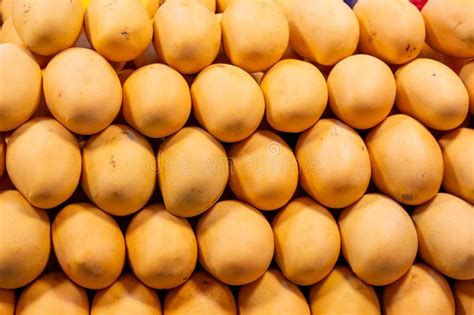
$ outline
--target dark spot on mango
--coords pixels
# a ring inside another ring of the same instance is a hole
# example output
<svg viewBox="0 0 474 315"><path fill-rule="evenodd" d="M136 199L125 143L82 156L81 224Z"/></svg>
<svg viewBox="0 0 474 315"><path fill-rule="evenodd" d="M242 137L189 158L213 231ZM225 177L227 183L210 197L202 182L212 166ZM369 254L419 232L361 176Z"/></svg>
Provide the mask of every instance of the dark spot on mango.
<svg viewBox="0 0 474 315"><path fill-rule="evenodd" d="M416 195L409 193L407 194L402 194L402 196L401 196L403 200L408 201L412 201L416 199Z"/></svg>
<svg viewBox="0 0 474 315"><path fill-rule="evenodd" d="M114 156L113 154L110 158L109 162L112 166L114 169L116 166L116 162L114 158Z"/></svg>

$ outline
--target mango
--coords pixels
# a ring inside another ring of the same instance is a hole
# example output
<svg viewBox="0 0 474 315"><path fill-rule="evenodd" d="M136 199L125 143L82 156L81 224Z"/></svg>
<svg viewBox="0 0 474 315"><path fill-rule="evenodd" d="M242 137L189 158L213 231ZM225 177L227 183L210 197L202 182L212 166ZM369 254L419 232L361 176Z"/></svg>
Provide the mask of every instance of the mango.
<svg viewBox="0 0 474 315"><path fill-rule="evenodd" d="M474 220L474 210L473 205L459 198L449 194L443 193L438 193L435 197L428 202L416 208L412 215L418 235L419 243L419 254L425 261L440 272L452 278L460 280L468 280L474 278L474 248L471 243L474 238L474 232L472 228Z"/></svg>
<svg viewBox="0 0 474 315"><path fill-rule="evenodd" d="M185 127L170 137L160 145L157 156L158 174L158 179L164 202L165 208L173 214L185 217L195 216L209 209L221 196L226 186L229 175L229 169L226 152L220 143L204 130L197 127Z"/></svg>
<svg viewBox="0 0 474 315"><path fill-rule="evenodd" d="M36 207L48 209L55 207L66 201L73 193L78 186L81 173L81 153L76 137L54 119L47 117L37 117L24 124L12 133L7 144L6 161L6 167L10 178L15 186L30 203Z"/></svg>
<svg viewBox="0 0 474 315"><path fill-rule="evenodd" d="M460 57L470 58L474 57L474 26L472 22L474 19L474 3L469 0L431 0L423 7L422 12L426 27L426 40L429 45L435 49L449 55Z"/></svg>
<svg viewBox="0 0 474 315"><path fill-rule="evenodd" d="M311 287L309 295L309 303L313 314L355 314L380 315L381 311L378 298L374 288L361 280L352 272L350 268L343 266L336 266L329 274L326 278Z"/></svg>
<svg viewBox="0 0 474 315"><path fill-rule="evenodd" d="M281 272L275 269L269 269L264 275L257 280L249 284L242 286L239 290L238 296L239 314L244 315L274 314L279 315L289 314L310 315L310 309L303 295L298 287L285 279Z"/></svg>
<svg viewBox="0 0 474 315"><path fill-rule="evenodd" d="M164 313L168 315L186 315L190 314L197 315L207 315L211 314L218 315L237 315L237 307L232 293L228 286L217 280L203 271L197 271L183 284L176 288L169 290L164 301Z"/></svg>
<svg viewBox="0 0 474 315"><path fill-rule="evenodd" d="M283 13L275 3L271 0L237 0L231 2L228 8L223 13L221 22L223 46L226 54L233 64L250 73L262 71L267 69L280 60L288 45L289 37L289 32L288 23Z"/></svg>
<svg viewBox="0 0 474 315"><path fill-rule="evenodd" d="M231 169L229 180L229 186L236 197L248 203L261 210L274 210L283 206L291 199L297 187L298 179L298 165L295 157L291 149L281 137L271 131L263 130L259 130L244 140L231 146L228 155L230 161Z"/></svg>
<svg viewBox="0 0 474 315"><path fill-rule="evenodd" d="M463 122L467 115L469 110L469 96L461 79L448 67L437 61L423 58L419 58L398 69L395 74L397 89L396 105L400 112L409 115L428 127L440 130L449 130L457 127Z"/></svg>
<svg viewBox="0 0 474 315"><path fill-rule="evenodd" d="M287 59L279 62L266 72L260 83L261 89L265 98L266 119L271 126L279 131L296 133L301 132L309 128L317 122L325 110L328 99L328 94L327 85L323 75L317 68L310 63L294 59Z"/></svg>
<svg viewBox="0 0 474 315"><path fill-rule="evenodd" d="M0 244L0 289L15 289L23 286L29 283L39 276L45 267L50 254L50 224L48 216L44 210L38 209L30 205L17 190L5 190L0 192L0 235L2 241Z"/></svg>
<svg viewBox="0 0 474 315"><path fill-rule="evenodd" d="M111 125L106 129L88 139L83 150L83 174L81 180L81 185L90 200L103 210L113 215L123 216L136 212L146 204L153 194L156 182L155 159L153 150L146 138L128 126L122 125Z"/></svg>
<svg viewBox="0 0 474 315"><path fill-rule="evenodd" d="M336 263L339 256L340 248L340 237L337 223L331 213L325 208L308 197L301 197L292 200L276 214L272 222L272 226L275 242L275 260L286 278L296 284L301 285L311 285L321 280L328 275ZM302 256L302 252L306 253Z"/></svg>
<svg viewBox="0 0 474 315"><path fill-rule="evenodd" d="M444 189L448 192L461 198L472 204L474 203L474 171L472 163L474 160L474 131L469 128L457 128L443 135L438 141L442 151L444 165L443 180L442 184Z"/></svg>
<svg viewBox="0 0 474 315"><path fill-rule="evenodd" d="M133 217L128 226L125 238L127 247L129 263L135 275L145 284L153 288L162 289L172 288L182 284L190 277L196 265L198 248L196 239L191 226L186 219L175 216L167 211L162 204L153 204L144 208Z"/></svg>
<svg viewBox="0 0 474 315"><path fill-rule="evenodd" d="M414 59L420 52L423 46L425 39L425 25L423 17L415 5L406 0L358 0L353 9L353 10L359 22L360 30L360 36L358 46L359 52L376 57L389 64L404 64Z"/></svg>
<svg viewBox="0 0 474 315"><path fill-rule="evenodd" d="M2 88L0 91L0 132L9 131L15 129L28 120L35 112L40 102L42 83L42 74L40 68L33 58L26 51L14 44L10 43L2 43L0 46L0 85Z"/></svg>
<svg viewBox="0 0 474 315"><path fill-rule="evenodd" d="M409 270L415 259L418 247L418 240L415 227L408 213L396 202L383 194L366 194L353 205L343 210L338 220L342 244L342 252L355 274L361 279L369 284L378 286L390 284L398 279Z"/></svg>
<svg viewBox="0 0 474 315"><path fill-rule="evenodd" d="M120 276L125 260L125 242L121 231L114 218L101 210L88 203L69 204L59 212L52 223L52 240L55 253L62 270L76 283L85 288L94 289L102 289L112 284Z"/></svg>
<svg viewBox="0 0 474 315"><path fill-rule="evenodd" d="M138 57L148 46L152 42L153 31L152 20L148 12L139 0L119 0L115 1L91 0L86 11L84 21L84 25L87 37L95 50L107 59L111 61L118 62L132 60Z"/></svg>
<svg viewBox="0 0 474 315"><path fill-rule="evenodd" d="M183 74L193 74L198 72L211 64L218 54L221 38L221 31L219 22L214 13L210 11L198 1L194 0L175 0L167 1L161 5L156 14L153 21L154 31L153 43L159 58L178 71Z"/></svg>
<svg viewBox="0 0 474 315"><path fill-rule="evenodd" d="M288 19L289 23L290 37L289 42L291 47L296 53L312 62L327 66L334 65L339 61L353 54L357 47L359 36L359 27L356 16L348 5L341 1L326 1L300 0L295 2Z"/></svg>
<svg viewBox="0 0 474 315"><path fill-rule="evenodd" d="M60 315L64 314L73 315L89 315L89 303L86 290L76 284L70 280L60 271L53 271L43 275L34 281L34 282L24 289L19 298L15 313L17 315Z"/></svg>
<svg viewBox="0 0 474 315"><path fill-rule="evenodd" d="M263 117L265 109L265 103L263 95L258 85L252 77L242 69L231 65L223 64L214 64L201 71L191 86L191 92L194 115L200 124L208 130L208 132L221 141L228 142L235 142L243 140L252 134L258 127Z"/></svg>
<svg viewBox="0 0 474 315"><path fill-rule="evenodd" d="M406 115L399 114L390 116L370 131L366 138L366 143L370 156L372 168L372 179L375 184L383 193L387 194L399 202L409 205L419 205L434 197L441 185L443 174L443 160L441 150L435 139L428 130L416 120Z"/></svg>
<svg viewBox="0 0 474 315"><path fill-rule="evenodd" d="M171 135L181 129L187 121L191 111L191 98L188 85L184 78L174 69L163 64L150 64L135 71L125 82L123 86L123 101L122 112L124 117L128 124L144 135L154 138L159 138Z"/></svg>
<svg viewBox="0 0 474 315"><path fill-rule="evenodd" d="M251 206L237 200L227 200L216 203L212 208L202 215L198 222L196 233L199 249L199 260L201 265L212 275L224 283L232 285L242 285L254 281L264 274L268 268L272 259L274 250L274 241L271 226L262 214Z"/></svg>
<svg viewBox="0 0 474 315"><path fill-rule="evenodd" d="M371 169L369 157L366 146L361 138L353 129L336 119L321 119L312 127L300 135L296 145L295 154L298 161L300 173L300 183L307 193L323 205L332 208L342 208L350 205L362 197L368 186L371 175Z"/></svg>
<svg viewBox="0 0 474 315"><path fill-rule="evenodd" d="M83 23L84 13L80 0L59 0L45 0L41 1L31 0L14 0L12 3L12 16L15 27L20 37L28 49L40 55L49 56L57 53L72 46L78 37Z"/></svg>
<svg viewBox="0 0 474 315"><path fill-rule="evenodd" d="M99 132L111 124L119 112L122 100L121 84L114 69L104 58L94 51L86 48L71 48L55 56L50 62L44 71L44 93L47 105L54 117L66 127L73 132L84 135L89 135Z"/></svg>
<svg viewBox="0 0 474 315"><path fill-rule="evenodd" d="M440 274L426 265L419 263L413 265L407 273L399 280L383 288L383 301L384 313L388 315L405 314L418 314L455 315L455 310L454 299L449 285L445 278Z"/></svg>
<svg viewBox="0 0 474 315"><path fill-rule="evenodd" d="M132 314L149 315L162 315L160 302L156 292L150 288L141 283L136 277L131 274L126 273L121 275L119 279L110 286L96 292L92 301L91 310L91 315L108 315L112 314L117 315L128 315Z"/></svg>
<svg viewBox="0 0 474 315"><path fill-rule="evenodd" d="M329 105L334 114L342 121L354 128L361 129L366 129L374 127L385 119L391 111L395 100L396 92L396 86L395 79L390 68L383 62L379 59L369 55L360 54L348 57L336 64L329 74L327 83L329 95Z"/></svg>

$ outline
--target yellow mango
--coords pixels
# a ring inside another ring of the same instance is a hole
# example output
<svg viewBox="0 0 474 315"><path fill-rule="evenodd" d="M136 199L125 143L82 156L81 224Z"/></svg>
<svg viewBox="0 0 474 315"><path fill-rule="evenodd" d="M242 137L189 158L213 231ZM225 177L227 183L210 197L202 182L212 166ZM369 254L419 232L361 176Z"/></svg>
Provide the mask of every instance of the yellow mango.
<svg viewBox="0 0 474 315"><path fill-rule="evenodd" d="M181 284L187 280L195 268L197 259L197 242L191 226L186 219L177 217L170 213L160 204L153 204L146 207L136 214L130 222L128 226L125 238L128 252L128 257L130 265L135 275L145 284L153 288L160 289L166 289L175 287ZM143 255L144 251L148 254Z"/></svg>
<svg viewBox="0 0 474 315"><path fill-rule="evenodd" d="M164 313L168 315L207 315L211 314L216 315L237 315L237 307L232 293L228 286L215 279L205 272L199 271L194 273L184 284L176 288L169 290L164 301Z"/></svg>
<svg viewBox="0 0 474 315"><path fill-rule="evenodd" d="M71 133L55 120L49 117L37 117L24 124L12 133L7 144L6 167L10 178L15 186L30 203L36 207L48 209L55 207L67 200L73 193L78 185L81 173L81 154L78 142Z"/></svg>
<svg viewBox="0 0 474 315"><path fill-rule="evenodd" d="M125 260L125 242L121 231L114 218L101 210L88 203L69 204L59 212L52 223L52 240L55 253L62 270L76 283L86 288L93 289L102 289L112 284L120 276Z"/></svg>
<svg viewBox="0 0 474 315"><path fill-rule="evenodd" d="M0 192L0 238L2 241L0 244L0 288L7 289L16 289L29 283L39 276L45 267L50 254L50 224L48 216L44 210L35 208L28 203L17 190L5 190Z"/></svg>
<svg viewBox="0 0 474 315"><path fill-rule="evenodd" d="M143 284L134 276L128 273L123 273L119 279L110 286L104 289L97 291L94 296L91 307L91 315L108 315L112 314L117 315L129 315L133 314L146 315L162 315L161 306L156 292Z"/></svg>
<svg viewBox="0 0 474 315"><path fill-rule="evenodd" d="M89 315L89 303L86 290L76 284L70 280L60 271L53 271L43 275L34 281L34 282L24 289L18 300L15 313L17 315Z"/></svg>
<svg viewBox="0 0 474 315"><path fill-rule="evenodd" d="M142 208L151 197L154 191L156 180L155 159L153 149L145 137L126 125L111 125L106 129L88 139L83 150L83 172L81 180L82 187L90 200L103 210L113 215L124 216L135 212Z"/></svg>
<svg viewBox="0 0 474 315"><path fill-rule="evenodd" d="M237 200L225 200L217 203L199 219L196 232L199 249L199 260L201 265L212 275L224 283L232 285L242 285L254 281L263 275L268 268L272 259L274 250L274 241L271 226L262 214L251 206Z"/></svg>

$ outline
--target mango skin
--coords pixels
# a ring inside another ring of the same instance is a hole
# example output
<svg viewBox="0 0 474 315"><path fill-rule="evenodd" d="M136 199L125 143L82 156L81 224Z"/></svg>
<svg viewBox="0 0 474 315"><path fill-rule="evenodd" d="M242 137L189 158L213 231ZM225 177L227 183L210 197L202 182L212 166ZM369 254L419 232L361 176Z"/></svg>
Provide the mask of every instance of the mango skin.
<svg viewBox="0 0 474 315"><path fill-rule="evenodd" d="M219 202L203 215L198 222L196 233L199 249L199 260L201 265L212 275L224 283L232 285L240 285L249 283L259 278L268 268L272 259L274 250L274 241L271 226L260 212L251 206L236 200L227 200Z"/></svg>
<svg viewBox="0 0 474 315"><path fill-rule="evenodd" d="M154 192L156 181L155 158L153 150L146 138L131 128L125 125L111 125L103 131L89 138L86 143L83 150L83 174L81 180L81 185L90 200L103 210L113 215L123 216L136 212L146 204Z"/></svg>
<svg viewBox="0 0 474 315"><path fill-rule="evenodd" d="M5 163L6 145L4 139L2 135L0 135L0 177L2 177L5 169Z"/></svg>
<svg viewBox="0 0 474 315"><path fill-rule="evenodd" d="M39 276L45 267L50 254L50 224L48 216L44 210L35 208L28 203L17 190L5 190L0 192L0 229L0 237L3 241L0 244L0 288L5 289L16 289L29 283Z"/></svg>
<svg viewBox="0 0 474 315"><path fill-rule="evenodd" d="M157 156L158 178L165 206L168 211L175 215L186 217L191 217L202 213L211 207L219 198L225 189L229 175L229 169L226 152L220 143L204 130L197 127L185 127L167 139L160 145Z"/></svg>
<svg viewBox="0 0 474 315"><path fill-rule="evenodd" d="M2 0L2 2L0 3L2 19L4 23L8 18L10 18L12 14L13 2L15 0Z"/></svg>
<svg viewBox="0 0 474 315"><path fill-rule="evenodd" d="M443 187L446 191L459 197L473 204L474 202L474 175L472 163L474 159L474 130L462 127L448 132L441 137L438 141L442 151L444 164L443 183L442 182Z"/></svg>
<svg viewBox="0 0 474 315"><path fill-rule="evenodd" d="M295 2L292 10L288 17L290 33L290 37L289 42L292 49L299 55L315 63L327 66L333 65L345 58L353 54L356 49L359 38L359 26L356 16L347 4L341 1L322 1L300 0Z"/></svg>
<svg viewBox="0 0 474 315"><path fill-rule="evenodd" d="M354 128L361 129L367 129L375 126L388 116L394 104L396 93L396 86L395 79L391 70L386 64L377 58L369 55L359 54L348 57L336 64L329 74L327 83L329 95L329 105L334 114L342 121Z"/></svg>
<svg viewBox="0 0 474 315"><path fill-rule="evenodd" d="M409 205L419 205L434 197L441 185L443 174L443 160L441 150L435 139L427 129L414 119L406 115L398 114L388 117L380 124L369 132L365 140L370 156L372 168L372 179L379 190L401 203Z"/></svg>
<svg viewBox="0 0 474 315"><path fill-rule="evenodd" d="M440 62L444 64L450 68L455 72L459 74L463 66L468 63L470 59L468 58L457 57L445 54L436 50L431 47L425 42L421 51L417 58L423 58L432 59Z"/></svg>
<svg viewBox="0 0 474 315"><path fill-rule="evenodd" d="M217 12L216 11L216 7L217 5L216 0L197 0L200 4L204 6L208 9L213 13ZM160 5L161 5L167 1L168 0L160 0ZM143 0L141 1L145 1L147 0Z"/></svg>
<svg viewBox="0 0 474 315"><path fill-rule="evenodd" d="M423 8L421 12L425 21L426 29L426 41L430 46L439 51L449 55L465 58L474 57L474 26L472 22L474 19L474 2L467 0L430 0Z"/></svg>
<svg viewBox="0 0 474 315"><path fill-rule="evenodd" d="M135 275L145 284L153 288L160 289L168 289L180 285L187 280L195 269L197 258L197 242L191 226L186 219L174 216L166 210L162 204L153 204L144 208L134 216L130 222L125 236L128 254L129 263ZM147 251L147 255L142 254Z"/></svg>
<svg viewBox="0 0 474 315"><path fill-rule="evenodd" d="M0 84L2 88L0 91L0 132L10 131L18 127L29 119L35 112L39 104L41 95L42 77L41 69L32 57L24 50L16 45L11 43L4 43L0 45Z"/></svg>
<svg viewBox="0 0 474 315"><path fill-rule="evenodd" d="M279 62L266 72L260 82L260 86L265 98L266 119L271 126L277 130L285 132L301 132L312 126L321 116L325 110L328 98L327 84L321 72L314 66L308 62L292 59L286 59Z"/></svg>
<svg viewBox="0 0 474 315"><path fill-rule="evenodd" d="M272 226L275 242L275 260L287 279L298 285L311 285L323 279L333 268L337 261L340 251L340 238L338 226L331 213L325 208L308 197L301 197L292 200L283 208L277 213L272 222ZM299 254L304 251L305 253L304 258Z"/></svg>
<svg viewBox="0 0 474 315"><path fill-rule="evenodd" d="M143 5L138 0L123 0L113 1L91 0L87 8L84 19L84 27L88 38L95 50L109 60L115 62L120 62L132 60L138 57L148 46L152 42L153 31L152 20L149 14Z"/></svg>
<svg viewBox="0 0 474 315"><path fill-rule="evenodd" d="M230 188L237 198L246 202L261 210L274 210L283 206L291 199L297 187L298 179L298 165L295 157L291 149L281 137L271 131L263 130L258 130L249 137L242 141L231 146L228 155L232 170L229 177L229 184Z"/></svg>
<svg viewBox="0 0 474 315"><path fill-rule="evenodd" d="M474 61L470 61L470 62L464 65L460 71L459 75L465 85L469 95L470 111L471 115L474 115Z"/></svg>
<svg viewBox="0 0 474 315"><path fill-rule="evenodd" d="M218 54L221 40L221 31L220 24L214 13L211 12L198 1L194 0L175 0L167 1L161 5L156 14L153 22L154 32L153 43L159 58L178 71L183 74L195 74L211 64Z"/></svg>
<svg viewBox="0 0 474 315"><path fill-rule="evenodd" d="M232 65L224 64L214 64L201 71L191 86L191 92L194 115L200 124L206 128L212 135L221 141L226 142L235 142L240 141L250 136L258 127L262 120L265 109L265 101L261 90L253 78L243 70ZM224 102L227 106L221 106Z"/></svg>
<svg viewBox="0 0 474 315"><path fill-rule="evenodd" d="M52 58L52 56L43 56L30 51L18 34L13 23L13 19L11 17L4 21L0 31L0 43L12 43L24 49L28 54L32 56L41 68L44 68L49 62Z"/></svg>
<svg viewBox="0 0 474 315"><path fill-rule="evenodd" d="M12 17L16 30L28 49L40 55L48 56L53 55L73 45L79 35L83 23L84 13L80 0L60 1L46 0L48 1L24 0L14 0L12 3Z"/></svg>
<svg viewBox="0 0 474 315"><path fill-rule="evenodd" d="M242 286L239 290L238 296L239 314L244 315L274 314L279 315L289 314L310 315L310 311L309 306L299 288L295 285L287 280L279 270L275 269L268 269L260 278L253 282Z"/></svg>
<svg viewBox="0 0 474 315"><path fill-rule="evenodd" d="M313 314L356 314L377 315L381 314L380 306L378 298L374 288L361 280L352 272L350 268L343 266L336 266L324 279L311 287L309 295L309 299L311 310Z"/></svg>
<svg viewBox="0 0 474 315"><path fill-rule="evenodd" d="M15 315L58 315L62 314L75 315L89 315L89 303L86 290L69 280L63 272L59 271L53 271L43 275L37 279L27 287L23 291L18 300Z"/></svg>
<svg viewBox="0 0 474 315"><path fill-rule="evenodd" d="M136 129L141 133L149 137L155 138L159 138L171 135L181 129L187 121L191 111L191 98L188 85L184 78L175 70L163 64L150 64L135 71L125 82L123 86L123 99L122 112L124 117L128 124Z"/></svg>
<svg viewBox="0 0 474 315"><path fill-rule="evenodd" d="M90 49L75 47L62 52L52 59L44 71L44 95L49 109L56 119L73 132L83 135L89 135L94 134L104 129L111 124L119 112L122 100L121 84L114 69L102 56Z"/></svg>
<svg viewBox="0 0 474 315"><path fill-rule="evenodd" d="M235 65L250 73L262 71L267 69L280 60L288 45L289 35L288 23L283 13L273 1L269 0L241 0L237 1L233 1L223 13L221 22L223 46L226 54L232 62Z"/></svg>
<svg viewBox="0 0 474 315"><path fill-rule="evenodd" d="M418 263L413 265L407 273L402 278L391 284L383 288L382 301L385 315L406 314L421 315L424 314L449 315L455 315L455 310L454 299L449 285L445 278L436 271L424 264Z"/></svg>
<svg viewBox="0 0 474 315"><path fill-rule="evenodd" d="M133 274L125 273L115 282L109 287L96 292L93 299L91 307L91 315L107 315L111 314L122 315L136 314L145 315L162 315L161 308L159 299L155 291L141 283Z"/></svg>
<svg viewBox="0 0 474 315"><path fill-rule="evenodd" d="M59 263L63 271L75 282L83 287L91 289L101 289L110 285L120 276L125 260L125 242L121 231L114 218L92 205L87 203L69 204L59 212L52 224L52 237L54 250Z"/></svg>
<svg viewBox="0 0 474 315"><path fill-rule="evenodd" d="M455 72L445 65L434 60L422 58L418 58L398 69L395 74L397 89L396 105L400 112L409 115L428 127L440 130L449 130L458 127L465 119L469 110L469 96L462 81Z"/></svg>
<svg viewBox="0 0 474 315"><path fill-rule="evenodd" d="M474 210L473 205L455 196L444 193L438 193L435 197L428 202L416 208L412 214L412 218L415 224L417 230L419 242L419 253L423 260L442 273L452 278L460 280L468 280L474 278L474 248L471 243L474 238L474 232L472 228L472 222L474 222Z"/></svg>
<svg viewBox="0 0 474 315"><path fill-rule="evenodd" d="M378 286L390 284L398 279L411 267L417 254L418 244L416 229L407 212L396 202L383 194L366 194L353 205L343 210L338 221L341 237L343 254L356 275L369 284Z"/></svg>
<svg viewBox="0 0 474 315"><path fill-rule="evenodd" d="M425 26L422 15L416 7L408 1L404 0L385 1L373 0L361 0L352 8L358 19L360 28L360 35L358 47L359 52L374 56L389 64L403 64L412 60L418 55L422 48L425 40Z"/></svg>
<svg viewBox="0 0 474 315"><path fill-rule="evenodd" d="M371 175L371 168L366 146L358 134L350 127L335 119L321 119L312 127L300 135L296 145L295 154L298 161L300 173L300 183L304 190L324 206L332 208L342 208L350 205L362 197L368 186ZM340 159L334 157L345 157Z"/></svg>
<svg viewBox="0 0 474 315"><path fill-rule="evenodd" d="M163 309L165 314L170 315L186 315L190 314L197 315L206 315L210 314L221 315L237 315L237 309L234 297L228 286L217 280L204 271L198 271L193 273L189 279L185 283L178 287L169 290L165 298ZM185 299L186 303L182 303Z"/></svg>
<svg viewBox="0 0 474 315"><path fill-rule="evenodd" d="M162 1L160 0L140 0L140 2L144 7L149 14L150 17L153 18L160 5Z"/></svg>
<svg viewBox="0 0 474 315"><path fill-rule="evenodd" d="M456 315L470 315L474 314L474 279L470 279L472 280L467 280L463 281L459 280L455 282L453 292L455 300L456 310Z"/></svg>
<svg viewBox="0 0 474 315"><path fill-rule="evenodd" d="M6 163L7 171L11 180L24 197L33 205L40 208L49 209L57 206L66 201L73 193L77 187L81 176L81 153L76 137L55 120L49 117L37 117L24 124L12 133L7 144Z"/></svg>
<svg viewBox="0 0 474 315"><path fill-rule="evenodd" d="M14 311L16 303L15 292L14 290L6 289L0 289L0 313L3 315L14 315Z"/></svg>

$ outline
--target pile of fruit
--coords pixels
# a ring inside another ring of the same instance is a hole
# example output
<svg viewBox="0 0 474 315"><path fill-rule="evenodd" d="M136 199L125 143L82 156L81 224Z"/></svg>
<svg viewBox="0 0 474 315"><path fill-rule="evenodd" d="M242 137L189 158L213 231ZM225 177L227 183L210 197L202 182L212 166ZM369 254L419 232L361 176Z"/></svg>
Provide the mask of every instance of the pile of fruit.
<svg viewBox="0 0 474 315"><path fill-rule="evenodd" d="M290 315L349 314L426 315L474 314L474 132L471 120L474 113L474 0L358 0L0 0L2 19L0 34L0 315Z"/></svg>

